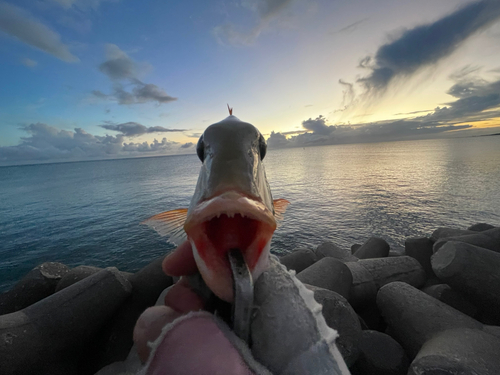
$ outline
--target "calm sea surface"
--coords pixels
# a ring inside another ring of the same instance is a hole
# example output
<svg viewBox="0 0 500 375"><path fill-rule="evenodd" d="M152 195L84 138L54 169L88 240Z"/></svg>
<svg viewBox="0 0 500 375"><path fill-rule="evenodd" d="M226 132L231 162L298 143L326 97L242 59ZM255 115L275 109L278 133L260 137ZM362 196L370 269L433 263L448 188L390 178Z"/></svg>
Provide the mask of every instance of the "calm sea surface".
<svg viewBox="0 0 500 375"><path fill-rule="evenodd" d="M500 136L314 147L269 151L264 162L274 198L286 198L291 202L283 223L274 236L273 253L283 254L301 246L316 246L327 239L345 247L362 242L373 235L385 238L394 249L403 249L405 237L428 235L439 226L466 227L476 222L486 222L500 227ZM115 266L124 271L137 271L154 258L170 251L174 247L164 241L152 230L138 223L158 212L188 206L201 164L195 155L150 158L37 165L0 168L0 291L7 289L32 268L45 261L59 261L71 266L83 264L102 267Z"/></svg>

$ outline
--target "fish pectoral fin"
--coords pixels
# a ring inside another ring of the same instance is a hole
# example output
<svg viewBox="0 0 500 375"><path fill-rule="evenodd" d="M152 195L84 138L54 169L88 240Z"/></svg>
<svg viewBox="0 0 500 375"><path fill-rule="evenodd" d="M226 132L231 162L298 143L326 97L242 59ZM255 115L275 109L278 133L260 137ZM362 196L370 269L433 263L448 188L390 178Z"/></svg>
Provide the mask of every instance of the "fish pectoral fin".
<svg viewBox="0 0 500 375"><path fill-rule="evenodd" d="M284 199L275 199L273 201L275 216L275 218L278 222L284 219L283 215L286 211L287 207L290 203L288 200Z"/></svg>
<svg viewBox="0 0 500 375"><path fill-rule="evenodd" d="M153 216L140 223L155 229L161 237L168 236L168 241L174 244L179 245L187 239L187 236L184 230L184 224L186 220L188 209L184 208L180 209L177 209L161 213Z"/></svg>

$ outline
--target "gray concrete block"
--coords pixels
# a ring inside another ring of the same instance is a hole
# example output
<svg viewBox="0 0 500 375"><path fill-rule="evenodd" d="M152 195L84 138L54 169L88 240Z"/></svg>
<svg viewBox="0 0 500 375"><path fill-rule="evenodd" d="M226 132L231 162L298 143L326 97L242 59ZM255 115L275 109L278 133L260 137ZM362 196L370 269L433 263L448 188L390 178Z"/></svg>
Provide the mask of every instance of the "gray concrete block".
<svg viewBox="0 0 500 375"><path fill-rule="evenodd" d="M280 257L280 262L289 270L294 270L298 273L302 271L313 264L319 259L316 253L312 249L306 248L301 248L296 250L289 254Z"/></svg>
<svg viewBox="0 0 500 375"><path fill-rule="evenodd" d="M399 257L377 258L360 260L359 262L372 276L377 289L393 281L402 281L418 288L424 284L426 280L426 275L423 268L417 260L408 256L401 256Z"/></svg>
<svg viewBox="0 0 500 375"><path fill-rule="evenodd" d="M27 374L31 375L60 374L71 374L79 372L82 361L86 361L86 350L91 346L96 335L107 324L117 309L129 295L131 291L131 285L120 273L116 268L107 268L91 276L20 311L0 316L0 374L5 375L14 375Z"/></svg>
<svg viewBox="0 0 500 375"><path fill-rule="evenodd" d="M353 307L357 307L369 304L375 301L377 290L373 277L367 269L359 262L349 262L345 263L351 273L352 279L352 284L350 289L348 301Z"/></svg>
<svg viewBox="0 0 500 375"><path fill-rule="evenodd" d="M32 270L15 285L11 290L0 295L0 315L6 314L20 310L37 302L53 294L60 279L69 271L69 267L61 263L53 262L45 262Z"/></svg>
<svg viewBox="0 0 500 375"><path fill-rule="evenodd" d="M441 238L454 237L471 234L473 234L477 233L477 232L469 230L458 229L454 228L440 227L434 231L430 237L431 241L435 242Z"/></svg>
<svg viewBox="0 0 500 375"><path fill-rule="evenodd" d="M363 245L361 244L355 244L351 245L351 253L353 254Z"/></svg>
<svg viewBox="0 0 500 375"><path fill-rule="evenodd" d="M359 259L379 258L383 257L387 257L389 253L390 247L389 245L384 239L376 237L372 237L366 241L353 255Z"/></svg>
<svg viewBox="0 0 500 375"><path fill-rule="evenodd" d="M431 238L423 237L421 238L407 238L405 242L405 254L417 260L422 266L424 270L429 278L436 277L432 269L431 263L430 259L433 253L433 242L429 239Z"/></svg>
<svg viewBox="0 0 500 375"><path fill-rule="evenodd" d="M59 291L77 282L102 270L102 268L91 266L82 265L74 268L68 271L61 279L57 284L56 291Z"/></svg>
<svg viewBox="0 0 500 375"><path fill-rule="evenodd" d="M337 259L329 257L325 257L316 262L316 263L297 274L297 278L304 283L334 291L346 298L348 298L352 282L352 275L347 266L342 262Z"/></svg>
<svg viewBox="0 0 500 375"><path fill-rule="evenodd" d="M445 244L431 259L433 268L438 277L453 288L461 293L469 300L482 310L487 309L498 312L500 309L500 274L498 271L500 268L500 253L498 253L462 242L450 241Z"/></svg>
<svg viewBox="0 0 500 375"><path fill-rule="evenodd" d="M478 311L477 307L469 301L461 294L446 284L438 284L422 289L423 292L441 301L463 313L469 316L474 318Z"/></svg>
<svg viewBox="0 0 500 375"><path fill-rule="evenodd" d="M461 328L456 328L439 333L425 343L410 366L409 375L455 375L460 374L495 375L499 374L500 364L500 339L483 331L477 329Z"/></svg>
<svg viewBox="0 0 500 375"><path fill-rule="evenodd" d="M136 322L141 313L148 307L155 305L158 297L162 292L166 288L173 284L172 278L164 273L162 269L162 263L164 258L163 256L156 259L131 276L127 277L132 287L130 296L116 312L112 321L99 334L88 355L89 360L82 368L89 374L93 374L101 368L113 362L125 360L133 344L132 334Z"/></svg>
<svg viewBox="0 0 500 375"><path fill-rule="evenodd" d="M437 252L444 244L450 241L455 241L467 243L476 246L491 250L500 253L500 240L497 240L494 238L483 233L486 232L481 232L479 233L471 234L467 235L452 237L448 237L440 239L433 244L433 253Z"/></svg>
<svg viewBox="0 0 500 375"><path fill-rule="evenodd" d="M403 282L393 282L382 287L379 291L377 297L377 304L394 337L403 347L411 360L415 357L423 345L430 339L439 332L454 328L467 328L482 329L483 325L477 321L442 302Z"/></svg>
<svg viewBox="0 0 500 375"><path fill-rule="evenodd" d="M381 332L371 330L367 330L362 332L359 344L360 354L358 360L350 369L352 375L406 375L409 367L409 360L400 344L388 335Z"/></svg>
<svg viewBox="0 0 500 375"><path fill-rule="evenodd" d="M315 300L322 305L322 313L328 326L338 331L339 337L336 342L339 349L345 361L348 366L352 365L358 358L359 351L358 347L361 334L361 326L358 317L346 299L339 294L329 290L309 285L306 285L307 288L313 291Z"/></svg>
<svg viewBox="0 0 500 375"><path fill-rule="evenodd" d="M332 257L344 262L352 261L356 261L359 259L352 255L350 250L341 248L332 242L324 242L315 249L315 252L319 259L326 257Z"/></svg>
<svg viewBox="0 0 500 375"><path fill-rule="evenodd" d="M480 232L491 229L495 228L494 226L486 223L477 223L466 229L472 231Z"/></svg>

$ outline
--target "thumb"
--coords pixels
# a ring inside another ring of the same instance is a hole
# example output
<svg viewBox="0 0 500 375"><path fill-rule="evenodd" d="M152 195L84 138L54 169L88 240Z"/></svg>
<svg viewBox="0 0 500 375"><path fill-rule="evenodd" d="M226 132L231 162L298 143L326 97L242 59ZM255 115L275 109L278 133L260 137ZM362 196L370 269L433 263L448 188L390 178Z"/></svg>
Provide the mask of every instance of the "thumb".
<svg viewBox="0 0 500 375"><path fill-rule="evenodd" d="M151 354L148 361L140 374L146 375L153 374L157 375L168 374L188 375L197 374L223 374L246 375L271 375L268 371L254 360L246 344L233 333L226 324L208 312L207 311L192 312L177 319L163 328L162 332L156 341L150 344Z"/></svg>

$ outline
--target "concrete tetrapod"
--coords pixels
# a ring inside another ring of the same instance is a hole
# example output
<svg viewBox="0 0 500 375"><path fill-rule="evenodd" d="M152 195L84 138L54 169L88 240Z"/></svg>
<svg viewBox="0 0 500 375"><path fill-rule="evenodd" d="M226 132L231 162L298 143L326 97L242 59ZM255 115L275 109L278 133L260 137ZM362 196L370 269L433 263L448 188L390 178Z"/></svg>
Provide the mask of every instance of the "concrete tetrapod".
<svg viewBox="0 0 500 375"><path fill-rule="evenodd" d="M162 291L173 284L173 279L165 274L162 269L162 264L164 256L157 258L137 272L127 278L132 286L131 296L121 305L113 317L113 321L104 328L99 334L92 349L89 353L90 360L85 364L86 374L93 374L98 370L108 364L114 362L124 360L127 356L133 344L133 329L137 320L142 312L147 308L154 305Z"/></svg>
<svg viewBox="0 0 500 375"><path fill-rule="evenodd" d="M302 271L316 262L318 258L315 252L311 249L306 248L302 248L296 250L289 254L280 257L280 262L289 270L294 270L298 273Z"/></svg>
<svg viewBox="0 0 500 375"><path fill-rule="evenodd" d="M349 303L354 307L362 306L374 302L377 291L376 285L370 272L358 262L349 262L345 263L352 275L352 283L349 294Z"/></svg>
<svg viewBox="0 0 500 375"><path fill-rule="evenodd" d="M436 277L432 269L431 263L430 259L433 253L433 241L426 237L421 238L407 238L405 241L405 253L406 255L416 259L421 264L425 271L428 277Z"/></svg>
<svg viewBox="0 0 500 375"><path fill-rule="evenodd" d="M500 252L500 241L492 237L482 233L476 233L462 236L448 237L440 239L434 243L433 248L433 252L435 253L446 243L450 241L455 241L467 243L476 246L497 252Z"/></svg>
<svg viewBox="0 0 500 375"><path fill-rule="evenodd" d="M478 310L477 307L467 300L464 296L453 289L449 285L445 284L436 284L422 289L422 291L431 296L441 301L467 315L474 318Z"/></svg>
<svg viewBox="0 0 500 375"><path fill-rule="evenodd" d="M435 242L442 238L453 237L472 234L477 234L477 232L469 230L458 229L454 228L440 227L433 232L430 237L431 241Z"/></svg>
<svg viewBox="0 0 500 375"><path fill-rule="evenodd" d="M350 370L353 375L406 375L409 365L408 359L403 349L400 344L387 334L381 332L370 330L366 330L362 332L359 345L360 353L358 360Z"/></svg>
<svg viewBox="0 0 500 375"><path fill-rule="evenodd" d="M371 237L359 248L355 252L353 255L359 259L379 258L388 256L390 248L390 246L384 239L376 237Z"/></svg>
<svg viewBox="0 0 500 375"><path fill-rule="evenodd" d="M61 263L53 262L46 262L39 265L33 269L24 277L10 290L0 295L0 315L11 313L22 309L47 297L55 292L57 284L65 274L69 271L69 267Z"/></svg>
<svg viewBox="0 0 500 375"><path fill-rule="evenodd" d="M336 245L332 242L324 242L315 249L315 252L319 259L326 257L331 257L335 258L344 262L353 261L353 262L359 259L353 256L350 250L342 248Z"/></svg>
<svg viewBox="0 0 500 375"><path fill-rule="evenodd" d="M477 329L461 328L447 330L439 333L424 344L410 367L408 375L458 375L456 374L498 375L500 368L500 340L498 337Z"/></svg>
<svg viewBox="0 0 500 375"><path fill-rule="evenodd" d="M454 328L465 328L482 329L483 325L479 322L438 300L403 282L393 282L382 287L379 291L377 297L377 304L390 329L391 334L402 345L411 360L416 356L423 344L439 332Z"/></svg>
<svg viewBox="0 0 500 375"><path fill-rule="evenodd" d="M344 297L349 299L349 294L353 280L351 273L346 265L337 259L330 257L326 257L321 259L312 265L296 275L297 279L304 283L330 290L338 293Z"/></svg>
<svg viewBox="0 0 500 375"><path fill-rule="evenodd" d="M18 375L25 374L33 375L42 374L60 375L76 374L81 360L94 337L110 319L116 310L130 293L131 289L130 283L125 279L115 267L109 267L95 274L18 312L0 316L0 374L5 375Z"/></svg>
<svg viewBox="0 0 500 375"><path fill-rule="evenodd" d="M461 242L450 241L443 245L437 253L432 256L432 266L437 276L453 288L459 291L478 307L494 311L500 310L500 275L498 271L500 268L500 254L489 250L465 243Z"/></svg>
<svg viewBox="0 0 500 375"><path fill-rule="evenodd" d="M495 228L494 226L486 223L477 223L467 228L467 230L481 232L486 231L486 230Z"/></svg>
<svg viewBox="0 0 500 375"><path fill-rule="evenodd" d="M414 258L407 256L402 256L398 257L379 258L360 260L358 263L364 267L372 276L377 289L393 281L402 281L416 287L421 287L426 282L426 274L419 262Z"/></svg>
<svg viewBox="0 0 500 375"><path fill-rule="evenodd" d="M305 285L308 289L313 291L315 300L322 305L322 313L328 326L338 331L339 336L337 340L337 345L347 365L350 366L357 360L359 353L358 345L361 334L361 326L357 315L346 299L337 293L326 289L309 285Z"/></svg>

